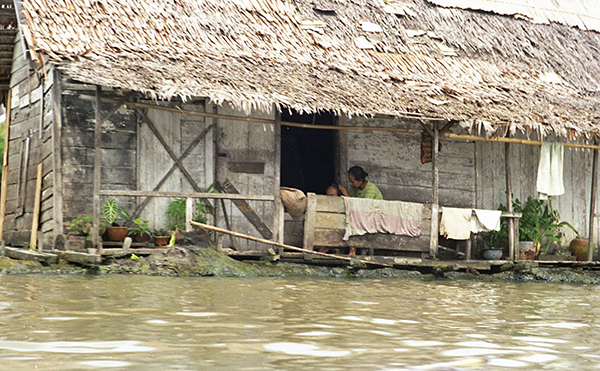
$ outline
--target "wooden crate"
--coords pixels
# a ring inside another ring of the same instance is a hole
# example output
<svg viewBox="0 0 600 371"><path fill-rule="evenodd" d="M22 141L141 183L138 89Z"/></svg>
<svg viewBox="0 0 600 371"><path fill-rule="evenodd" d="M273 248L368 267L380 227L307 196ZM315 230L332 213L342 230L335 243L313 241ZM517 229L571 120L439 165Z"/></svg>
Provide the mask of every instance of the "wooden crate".
<svg viewBox="0 0 600 371"><path fill-rule="evenodd" d="M422 234L418 237L403 236L383 233L369 234L362 236L351 236L348 241L343 240L345 229L345 208L343 198L319 195L309 192L304 233L304 248L312 250L316 247L345 247L368 248L372 254L376 249L415 252L429 252L429 244L431 225L431 205L424 204Z"/></svg>

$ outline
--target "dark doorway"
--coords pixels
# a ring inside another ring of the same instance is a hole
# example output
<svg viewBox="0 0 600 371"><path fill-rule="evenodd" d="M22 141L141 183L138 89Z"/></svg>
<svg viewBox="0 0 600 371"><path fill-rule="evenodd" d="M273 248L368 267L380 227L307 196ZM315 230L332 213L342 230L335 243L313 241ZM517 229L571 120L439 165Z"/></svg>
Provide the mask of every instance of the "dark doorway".
<svg viewBox="0 0 600 371"><path fill-rule="evenodd" d="M324 194L328 186L334 181L335 173L335 130L327 130L282 126L281 131L281 185L299 189L305 192L313 192L319 194ZM281 113L281 121L306 124L335 125L335 116L327 113L301 115L294 112L290 114L287 110Z"/></svg>

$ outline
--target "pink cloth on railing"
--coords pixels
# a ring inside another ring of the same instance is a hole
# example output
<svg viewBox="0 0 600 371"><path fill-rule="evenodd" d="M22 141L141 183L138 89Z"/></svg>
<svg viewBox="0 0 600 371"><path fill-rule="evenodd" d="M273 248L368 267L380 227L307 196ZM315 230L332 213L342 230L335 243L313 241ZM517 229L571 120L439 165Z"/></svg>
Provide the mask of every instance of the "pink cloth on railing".
<svg viewBox="0 0 600 371"><path fill-rule="evenodd" d="M369 233L386 233L416 237L421 235L422 229L422 222L423 204L398 201L389 201L348 197L344 197L346 216L346 231L343 239L348 240L350 236L361 235Z"/></svg>

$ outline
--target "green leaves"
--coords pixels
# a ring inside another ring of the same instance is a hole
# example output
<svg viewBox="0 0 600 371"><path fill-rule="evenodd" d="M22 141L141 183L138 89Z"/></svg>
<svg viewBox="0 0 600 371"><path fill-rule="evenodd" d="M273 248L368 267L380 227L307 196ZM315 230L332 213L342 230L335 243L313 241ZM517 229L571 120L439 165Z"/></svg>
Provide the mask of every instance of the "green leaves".
<svg viewBox="0 0 600 371"><path fill-rule="evenodd" d="M125 220L129 219L129 213L122 207L118 205L116 199L105 199L103 210L104 217L106 221L109 225L113 225L118 217L119 217Z"/></svg>

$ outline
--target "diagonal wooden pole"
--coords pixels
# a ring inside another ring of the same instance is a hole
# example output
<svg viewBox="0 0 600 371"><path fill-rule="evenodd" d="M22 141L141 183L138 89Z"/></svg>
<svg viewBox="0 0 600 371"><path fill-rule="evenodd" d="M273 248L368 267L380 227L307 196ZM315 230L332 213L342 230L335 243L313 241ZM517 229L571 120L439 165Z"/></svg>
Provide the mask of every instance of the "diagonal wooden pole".
<svg viewBox="0 0 600 371"><path fill-rule="evenodd" d="M191 143L185 151L179 158L179 161L182 162L192 151L201 140L205 137L209 130L213 128L214 124L211 124L202 131ZM130 221L138 217L141 212L147 205L150 202L151 198L146 198L137 206L135 210L131 215L128 221ZM158 191L167 180L177 167L176 162L163 177L153 189L153 191Z"/></svg>
<svg viewBox="0 0 600 371"><path fill-rule="evenodd" d="M221 233L228 234L232 236L243 238L254 241L291 250L308 253L316 255L348 261L356 261L367 264L384 267L394 267L390 264L376 262L343 256L319 252L317 251L309 250L273 241L244 234L197 222L192 221L191 224L199 227Z"/></svg>
<svg viewBox="0 0 600 371"><path fill-rule="evenodd" d="M201 192L200 188L182 163L162 136L153 123L141 109L137 108L136 109L142 119L148 126L164 148L172 159L174 160L177 166L181 171L185 177L192 186L196 192Z"/></svg>

